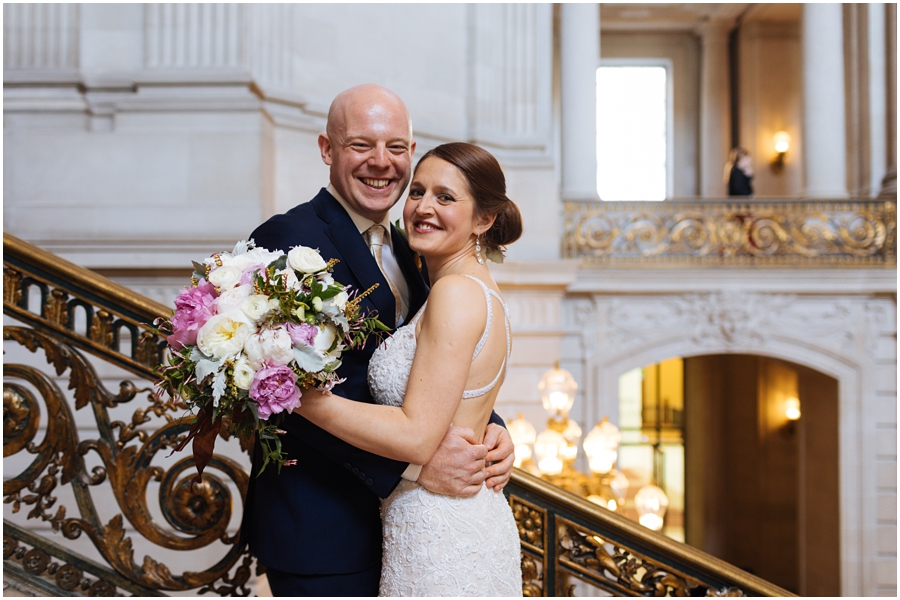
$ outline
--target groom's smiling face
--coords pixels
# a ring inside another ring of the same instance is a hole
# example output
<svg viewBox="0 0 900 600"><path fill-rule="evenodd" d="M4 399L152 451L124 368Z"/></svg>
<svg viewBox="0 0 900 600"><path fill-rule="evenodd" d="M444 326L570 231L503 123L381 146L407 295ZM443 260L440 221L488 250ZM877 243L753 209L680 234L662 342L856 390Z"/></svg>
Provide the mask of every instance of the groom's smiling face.
<svg viewBox="0 0 900 600"><path fill-rule="evenodd" d="M400 99L387 90L376 86L358 86L338 96L330 111L327 132L318 138L323 161L330 166L330 181L349 206L361 215L375 222L381 222L406 188L410 178L412 157L415 148L408 112Z"/></svg>

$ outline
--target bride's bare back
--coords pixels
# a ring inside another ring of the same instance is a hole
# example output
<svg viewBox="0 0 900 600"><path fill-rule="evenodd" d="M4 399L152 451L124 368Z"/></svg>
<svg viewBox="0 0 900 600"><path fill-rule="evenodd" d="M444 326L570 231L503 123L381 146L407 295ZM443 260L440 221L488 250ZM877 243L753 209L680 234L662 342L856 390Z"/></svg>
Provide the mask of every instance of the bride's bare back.
<svg viewBox="0 0 900 600"><path fill-rule="evenodd" d="M505 378L511 343L507 308L499 294L492 278L488 275L489 283L470 275L452 277L444 285L460 286L460 292L470 298L465 304L452 306L451 310L464 312L468 328L481 329L481 336L475 346L461 399L451 421L453 425L470 428L474 431L478 442L482 441L500 388ZM429 319L427 303L423 309L424 315L415 325L415 336L418 341L423 334L423 325L439 319ZM427 361L421 351L416 356L423 356L423 362ZM415 360L411 376L416 372ZM429 334L427 326L424 336Z"/></svg>

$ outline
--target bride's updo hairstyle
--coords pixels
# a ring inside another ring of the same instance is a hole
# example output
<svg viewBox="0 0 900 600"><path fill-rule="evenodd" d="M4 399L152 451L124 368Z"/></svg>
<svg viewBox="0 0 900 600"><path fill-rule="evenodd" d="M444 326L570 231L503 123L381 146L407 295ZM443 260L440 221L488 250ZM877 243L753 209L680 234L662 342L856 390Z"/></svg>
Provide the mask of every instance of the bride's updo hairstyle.
<svg viewBox="0 0 900 600"><path fill-rule="evenodd" d="M503 247L515 241L521 236L523 229L521 214L516 204L506 196L505 176L496 158L486 150L474 144L459 142L454 142L438 146L424 154L417 164L416 169L429 157L439 158L457 167L463 174L468 183L470 192L475 200L476 212L479 216L496 216L492 227L482 235L481 242L486 248L503 250Z"/></svg>

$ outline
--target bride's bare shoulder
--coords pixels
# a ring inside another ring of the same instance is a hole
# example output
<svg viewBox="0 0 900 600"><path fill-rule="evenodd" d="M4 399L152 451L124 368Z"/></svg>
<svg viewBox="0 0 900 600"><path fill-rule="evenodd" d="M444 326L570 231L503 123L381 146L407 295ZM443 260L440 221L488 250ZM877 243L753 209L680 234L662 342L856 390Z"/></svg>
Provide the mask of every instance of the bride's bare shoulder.
<svg viewBox="0 0 900 600"><path fill-rule="evenodd" d="M439 316L442 321L452 326L457 326L468 329L479 330L483 328L483 320L486 319L487 311L484 292L478 282L462 275L447 275L435 282L429 294L425 318Z"/></svg>

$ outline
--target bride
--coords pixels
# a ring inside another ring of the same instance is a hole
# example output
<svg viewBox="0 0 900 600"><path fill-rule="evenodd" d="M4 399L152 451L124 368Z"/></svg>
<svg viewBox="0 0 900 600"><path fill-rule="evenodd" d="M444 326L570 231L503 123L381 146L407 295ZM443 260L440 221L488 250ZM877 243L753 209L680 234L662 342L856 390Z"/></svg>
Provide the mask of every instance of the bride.
<svg viewBox="0 0 900 600"><path fill-rule="evenodd" d="M375 352L368 370L369 386L379 406L356 402L314 390L304 391L299 414L354 446L387 457L416 464L429 462L451 424L485 432L511 354L507 308L484 261L485 255L517 240L523 228L517 205L506 197L505 178L495 157L475 144L448 143L427 152L417 164L403 214L410 247L424 257L432 287L426 305ZM511 510L503 494L483 487L473 498L446 497L429 491L415 483L403 480L382 505L384 548L380 596L521 596L519 537Z"/></svg>

